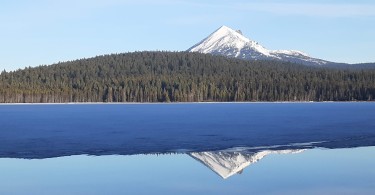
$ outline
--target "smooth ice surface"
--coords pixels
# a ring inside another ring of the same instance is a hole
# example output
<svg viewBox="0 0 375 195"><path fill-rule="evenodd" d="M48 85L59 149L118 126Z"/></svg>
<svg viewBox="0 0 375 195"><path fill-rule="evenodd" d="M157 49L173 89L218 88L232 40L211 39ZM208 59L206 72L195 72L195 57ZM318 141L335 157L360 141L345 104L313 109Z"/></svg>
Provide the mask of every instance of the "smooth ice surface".
<svg viewBox="0 0 375 195"><path fill-rule="evenodd" d="M81 104L73 105L69 104L49 105L0 105L0 157L27 158L42 158L86 154L96 155L125 154L133 154L159 152L188 151L196 152L220 150L237 147L260 148L264 150L268 148L279 149L289 145L297 144L296 149L304 149L296 143L306 143L315 142L314 146L336 148L375 145L375 103L235 103L193 104Z"/></svg>

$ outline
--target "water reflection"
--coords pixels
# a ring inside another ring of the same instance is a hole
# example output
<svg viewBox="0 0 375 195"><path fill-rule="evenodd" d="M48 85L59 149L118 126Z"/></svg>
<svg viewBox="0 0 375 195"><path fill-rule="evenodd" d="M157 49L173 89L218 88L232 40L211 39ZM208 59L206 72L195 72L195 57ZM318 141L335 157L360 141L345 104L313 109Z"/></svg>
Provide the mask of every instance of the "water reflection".
<svg viewBox="0 0 375 195"><path fill-rule="evenodd" d="M273 154L294 154L303 152L306 149L291 149L287 150L266 150L255 152L246 151L238 152L233 152L224 150L220 151L196 152L189 153L188 155L200 162L206 166L218 175L224 179L226 179L236 174L241 174L245 168L257 162L262 159L268 155Z"/></svg>
<svg viewBox="0 0 375 195"><path fill-rule="evenodd" d="M100 156L127 156L150 155L157 156L171 154L185 155L204 165L223 179L227 179L237 174L241 174L247 167L261 160L267 156L277 154L287 155L294 154L298 154L310 149L319 148L335 149L346 148L358 148L351 145L365 146L371 145L375 138L371 137L366 138L345 140L328 141L301 143L296 143L284 145L259 146L253 147L236 147L225 149L207 151L203 149L194 150L180 149L171 149L155 150L151 152L143 152L143 150L135 148L128 150L121 148L113 148L110 150L98 147L94 150L82 150L78 147L75 149L69 149L62 147L64 146L55 145L59 150L54 151L52 148L35 145L33 147L17 149L19 150L5 153L0 153L0 162L2 158L21 159L49 159L53 158L79 155Z"/></svg>
<svg viewBox="0 0 375 195"><path fill-rule="evenodd" d="M61 194L190 194L343 194L375 194L375 172L373 168L375 161L375 147L360 147L360 148L332 149L270 149L254 151L248 148L233 148L225 150L205 152L164 153L131 155L113 155L95 156L81 155L42 159L30 159L0 158L1 171L0 178L0 194ZM210 162L217 172L218 176L200 162ZM241 175L235 174L242 171ZM229 178L224 180L222 177Z"/></svg>

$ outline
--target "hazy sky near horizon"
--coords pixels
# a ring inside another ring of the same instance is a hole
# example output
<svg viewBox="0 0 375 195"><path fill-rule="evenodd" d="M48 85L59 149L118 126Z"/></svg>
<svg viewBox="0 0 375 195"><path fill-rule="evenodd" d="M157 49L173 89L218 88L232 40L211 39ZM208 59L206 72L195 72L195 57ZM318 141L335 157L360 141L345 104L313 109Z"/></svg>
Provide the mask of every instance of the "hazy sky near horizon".
<svg viewBox="0 0 375 195"><path fill-rule="evenodd" d="M241 29L244 35L269 49L293 49L300 50L315 57L337 62L357 63L368 62L375 62L375 2L370 0L262 0L249 1L245 0L217 0L213 1L183 0L162 0L158 1L146 0L68 0L60 1L38 0L19 0L17 1L0 1L0 69L13 70L21 68L89 57L105 54L149 50L157 50L180 51L185 50L197 43L221 26L225 25L234 29Z"/></svg>

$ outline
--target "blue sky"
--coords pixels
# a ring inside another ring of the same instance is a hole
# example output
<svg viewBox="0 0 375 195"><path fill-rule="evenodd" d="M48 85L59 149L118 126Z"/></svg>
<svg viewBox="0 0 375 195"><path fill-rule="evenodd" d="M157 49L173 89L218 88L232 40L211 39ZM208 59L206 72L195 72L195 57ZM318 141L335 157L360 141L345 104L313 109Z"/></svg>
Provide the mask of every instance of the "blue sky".
<svg viewBox="0 0 375 195"><path fill-rule="evenodd" d="M258 42L269 49L295 49L303 51L315 57L338 62L358 63L363 62L375 62L375 2L368 0L317 0L313 1L301 0L257 0L253 1L243 0L218 0L214 1L182 0L162 0L158 1L146 0L131 1L127 0L66 0L62 1L36 0L0 1L0 69L13 70L20 68L76 59L111 53L119 53L131 51L156 50L178 51L187 49L207 36L222 25L228 26L235 29L241 29L244 35Z"/></svg>

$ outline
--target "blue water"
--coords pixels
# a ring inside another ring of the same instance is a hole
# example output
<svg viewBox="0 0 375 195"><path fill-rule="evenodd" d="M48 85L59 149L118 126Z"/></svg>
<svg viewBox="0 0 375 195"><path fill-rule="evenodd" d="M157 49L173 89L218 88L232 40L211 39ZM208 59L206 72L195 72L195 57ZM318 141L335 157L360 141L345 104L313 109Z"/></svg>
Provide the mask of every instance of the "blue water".
<svg viewBox="0 0 375 195"><path fill-rule="evenodd" d="M365 194L372 195L375 191L375 171L373 167L375 163L375 147L326 150L316 149L308 150L302 153L286 155L271 155L248 167L241 173L225 180L219 177L207 168L185 154L165 155L97 156L72 156L39 160L11 159L0 159L0 194L24 195L75 194L103 195L110 194L135 194L139 195L158 194L179 194L183 195L200 194L214 195L221 194L302 194L306 195L327 194Z"/></svg>
<svg viewBox="0 0 375 195"><path fill-rule="evenodd" d="M0 157L38 158L85 154L99 155L108 154L130 154L166 152L183 150L194 151L207 151L239 147L250 147L280 145L286 145L295 143L318 142L325 141L315 146L336 148L341 147L368 146L375 145L375 103L250 103L230 104L107 104L73 105L0 105Z"/></svg>
<svg viewBox="0 0 375 195"><path fill-rule="evenodd" d="M87 104L31 105L0 105L0 194L244 194L375 194L375 188L375 147L375 103L216 103L212 104ZM192 157L193 153L208 157L207 153L227 164L231 164L242 161L235 157L241 155L248 158L245 163L249 163L235 174L225 179L209 163ZM268 152L273 154L264 155L253 163L251 159Z"/></svg>

